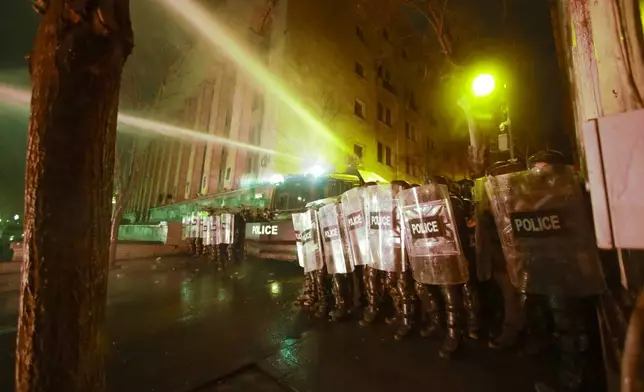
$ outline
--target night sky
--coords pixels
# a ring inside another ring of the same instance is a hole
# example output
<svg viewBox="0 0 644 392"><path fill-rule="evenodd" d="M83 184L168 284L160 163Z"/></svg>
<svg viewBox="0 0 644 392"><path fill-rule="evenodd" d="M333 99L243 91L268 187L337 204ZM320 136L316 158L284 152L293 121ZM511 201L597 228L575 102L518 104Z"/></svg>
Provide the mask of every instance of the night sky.
<svg viewBox="0 0 644 392"><path fill-rule="evenodd" d="M0 103L0 218L11 216L18 213L22 216L24 197L24 179L28 115L28 111L9 108ZM28 79L25 58L33 43L38 23L38 16L31 8L29 0L5 0L3 4L3 11L0 15L0 68L0 82L14 85L18 84L28 88Z"/></svg>

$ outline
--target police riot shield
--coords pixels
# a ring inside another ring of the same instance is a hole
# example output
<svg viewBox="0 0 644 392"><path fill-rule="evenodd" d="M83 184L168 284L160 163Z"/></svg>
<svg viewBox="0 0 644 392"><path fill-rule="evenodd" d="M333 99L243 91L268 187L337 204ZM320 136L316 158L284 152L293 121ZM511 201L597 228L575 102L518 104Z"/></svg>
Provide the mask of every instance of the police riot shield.
<svg viewBox="0 0 644 392"><path fill-rule="evenodd" d="M182 219L182 225L181 238L183 242L189 238L189 234L191 218L190 216L184 216Z"/></svg>
<svg viewBox="0 0 644 392"><path fill-rule="evenodd" d="M399 221L395 215L398 213L394 197L392 184L385 184L381 185L373 185L366 188L367 197L366 200L366 212L365 216L368 217L368 228L369 244L373 268L383 271L392 272L398 272L402 271L404 267L399 253L395 250L400 249L402 239L395 229L396 225Z"/></svg>
<svg viewBox="0 0 644 392"><path fill-rule="evenodd" d="M329 274L345 274L353 271L354 267L350 259L348 245L340 201L326 205L319 208L318 213L320 232L322 242L325 265Z"/></svg>
<svg viewBox="0 0 644 392"><path fill-rule="evenodd" d="M213 215L212 216L212 224L213 230L212 228L213 234L212 232L213 238L213 245L219 246L218 245L222 244L222 239L221 232L222 234L221 225L221 217L218 213Z"/></svg>
<svg viewBox="0 0 644 392"><path fill-rule="evenodd" d="M298 262L301 267L304 267L304 248L302 240L302 234L304 230L304 224L306 219L307 213L303 212L304 213L296 213L292 214L292 220L293 224L296 243Z"/></svg>
<svg viewBox="0 0 644 392"><path fill-rule="evenodd" d="M423 284L442 285L466 283L469 277L467 261L464 257L448 189L445 185L430 184L401 191L398 200L405 228L406 245L413 274L415 280Z"/></svg>
<svg viewBox="0 0 644 392"><path fill-rule="evenodd" d="M203 245L206 246L210 246L214 244L213 237L213 233L212 226L213 216L209 215L207 215L203 217L202 231L203 235Z"/></svg>
<svg viewBox="0 0 644 392"><path fill-rule="evenodd" d="M347 232L348 245L350 258L353 265L366 265L371 264L371 260L369 248L369 240L364 209L366 192L364 187L357 187L343 193L341 197L341 205L344 222Z"/></svg>
<svg viewBox="0 0 644 392"><path fill-rule="evenodd" d="M568 296L587 296L601 293L606 287L596 247L591 224L588 218L580 185L571 166L549 165L544 167L487 178L486 186L512 282L522 292L538 294Z"/></svg>
<svg viewBox="0 0 644 392"><path fill-rule="evenodd" d="M203 212L197 212L196 225L195 233L197 238L201 238L203 241L203 237L204 231L203 231L205 220L206 215L207 217L207 213Z"/></svg>
<svg viewBox="0 0 644 392"><path fill-rule="evenodd" d="M234 240L234 214L227 212L223 212L225 213L220 214L220 238L221 244L233 244Z"/></svg>
<svg viewBox="0 0 644 392"><path fill-rule="evenodd" d="M317 212L315 208L309 208L306 212L302 219L302 239L304 255L304 265L305 273L320 270L324 265L322 254L322 250L320 242L319 230Z"/></svg>
<svg viewBox="0 0 644 392"><path fill-rule="evenodd" d="M198 237L197 233L199 216L197 212L192 212L191 217L189 229L189 238L196 238Z"/></svg>

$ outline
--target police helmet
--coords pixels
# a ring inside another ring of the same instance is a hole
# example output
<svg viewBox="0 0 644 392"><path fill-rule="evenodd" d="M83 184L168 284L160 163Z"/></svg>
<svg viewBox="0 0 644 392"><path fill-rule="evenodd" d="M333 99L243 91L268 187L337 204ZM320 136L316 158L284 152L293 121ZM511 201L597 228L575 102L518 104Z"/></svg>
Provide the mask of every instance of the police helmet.
<svg viewBox="0 0 644 392"><path fill-rule="evenodd" d="M528 167L531 168L545 164L550 165L563 165L567 164L565 156L561 152L554 150L543 150L538 152L531 156L528 160Z"/></svg>

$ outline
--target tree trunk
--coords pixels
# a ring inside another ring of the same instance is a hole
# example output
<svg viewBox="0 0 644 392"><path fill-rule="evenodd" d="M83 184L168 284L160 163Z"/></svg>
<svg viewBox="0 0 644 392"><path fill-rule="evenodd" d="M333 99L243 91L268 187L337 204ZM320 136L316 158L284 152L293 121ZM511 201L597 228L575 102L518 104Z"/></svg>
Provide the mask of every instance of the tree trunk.
<svg viewBox="0 0 644 392"><path fill-rule="evenodd" d="M105 387L104 359L105 345L103 340L107 281L107 267L116 123L120 77L126 59L132 49L132 35L129 17L128 0L50 0L36 2L42 16L30 62L33 89L28 143L25 206L25 252L22 274L16 362L16 392L62 391L69 392L103 391Z"/></svg>
<svg viewBox="0 0 644 392"><path fill-rule="evenodd" d="M112 216L110 233L109 256L109 267L112 268L115 266L117 246L118 242L118 236L120 224L123 216L124 208L124 202L122 198L118 198L114 212Z"/></svg>

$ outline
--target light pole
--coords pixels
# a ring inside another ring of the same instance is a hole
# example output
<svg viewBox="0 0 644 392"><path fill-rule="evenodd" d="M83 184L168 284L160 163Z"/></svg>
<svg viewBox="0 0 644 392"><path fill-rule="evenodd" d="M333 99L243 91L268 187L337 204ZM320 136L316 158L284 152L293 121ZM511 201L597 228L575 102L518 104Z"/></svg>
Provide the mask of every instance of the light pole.
<svg viewBox="0 0 644 392"><path fill-rule="evenodd" d="M502 92L498 92L497 81L493 75L489 73L479 73L471 81L467 89L462 95L458 102L459 105L466 114L470 136L470 145L469 152L471 165L477 175L482 175L486 159L486 152L487 148L484 135L478 130L480 118L489 118L498 108L500 104L503 109L506 118L499 126L500 131L506 133L508 141L507 145L511 159L514 159L514 146L508 104L506 97L506 85L503 86ZM501 135L497 134L497 141Z"/></svg>

